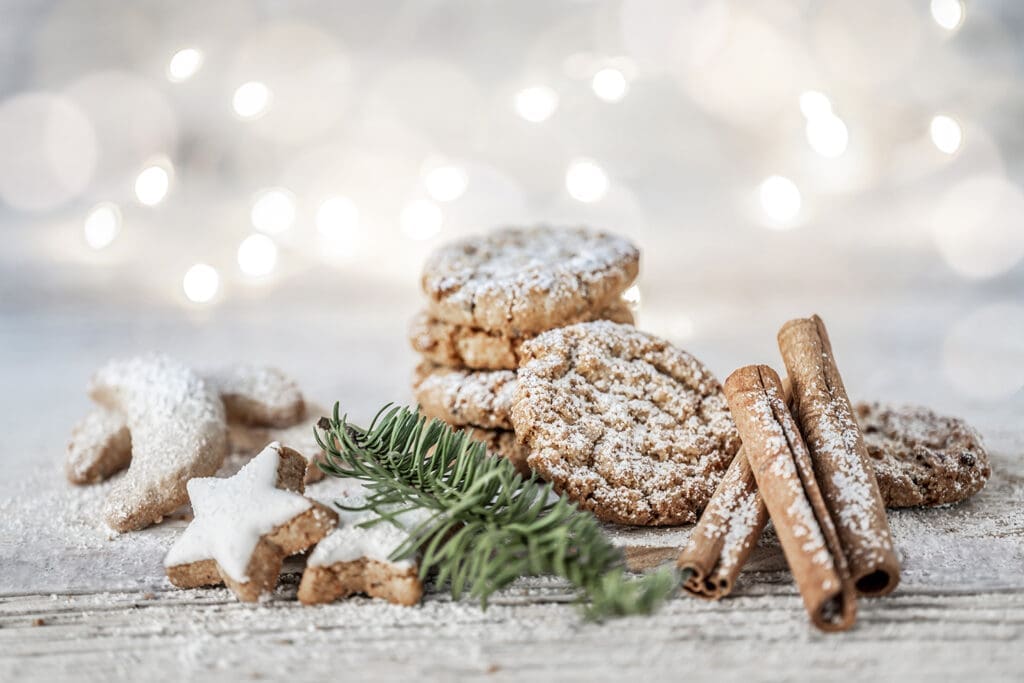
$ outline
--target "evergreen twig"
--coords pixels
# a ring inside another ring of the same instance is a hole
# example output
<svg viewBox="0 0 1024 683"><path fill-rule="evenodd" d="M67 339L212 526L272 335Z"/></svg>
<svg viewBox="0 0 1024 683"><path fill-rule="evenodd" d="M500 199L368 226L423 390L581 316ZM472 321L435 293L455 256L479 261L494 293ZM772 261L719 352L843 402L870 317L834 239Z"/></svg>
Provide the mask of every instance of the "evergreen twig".
<svg viewBox="0 0 1024 683"><path fill-rule="evenodd" d="M431 420L408 408L384 406L366 430L349 424L336 403L332 417L322 419L314 432L327 457L319 467L330 476L361 479L368 490L365 507L378 515L363 526L386 522L409 510L427 511L429 517L410 531L408 539L392 553L391 560L418 557L422 579L433 573L438 586L448 583L454 598L467 594L486 606L489 596L521 576L552 574L565 578L580 591L588 618L651 613L678 587L678 575L668 568L640 577L627 576L623 553L605 537L596 519L534 476L524 478L507 459L487 456L485 445L437 420Z"/></svg>

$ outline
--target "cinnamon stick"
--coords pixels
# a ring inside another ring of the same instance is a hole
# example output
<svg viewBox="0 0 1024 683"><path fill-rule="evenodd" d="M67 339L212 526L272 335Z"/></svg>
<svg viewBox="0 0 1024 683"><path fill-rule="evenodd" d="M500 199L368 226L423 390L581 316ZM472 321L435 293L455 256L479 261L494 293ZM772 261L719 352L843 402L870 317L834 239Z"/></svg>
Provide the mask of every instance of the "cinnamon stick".
<svg viewBox="0 0 1024 683"><path fill-rule="evenodd" d="M768 514L749 463L742 448L736 455L693 531L686 547L677 560L677 566L686 578L682 588L694 596L716 600L730 593L742 568L756 544L768 520Z"/></svg>
<svg viewBox="0 0 1024 683"><path fill-rule="evenodd" d="M855 595L838 535L815 479L809 453L786 402L778 375L770 367L754 365L738 369L724 382L725 393L756 483L773 522L784 553L812 621L817 628L827 631L845 630L854 624L856 613Z"/></svg>
<svg viewBox="0 0 1024 683"><path fill-rule="evenodd" d="M900 568L884 506L858 423L836 364L828 335L822 320L816 314L810 318L791 320L783 326L778 335L778 342L792 387L791 408L810 453L814 473L841 541L856 589L861 594L871 596L884 595L895 589L900 579Z"/></svg>

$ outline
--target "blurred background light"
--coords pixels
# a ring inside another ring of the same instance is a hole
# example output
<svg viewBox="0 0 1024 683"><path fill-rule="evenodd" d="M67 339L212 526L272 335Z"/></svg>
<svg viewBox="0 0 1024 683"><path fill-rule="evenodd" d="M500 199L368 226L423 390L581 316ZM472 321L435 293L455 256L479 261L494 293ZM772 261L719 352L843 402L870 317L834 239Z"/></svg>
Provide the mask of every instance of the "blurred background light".
<svg viewBox="0 0 1024 683"><path fill-rule="evenodd" d="M429 195L435 200L441 202L448 202L456 200L464 194L468 185L468 176L464 169L452 164L440 164L427 169L424 174L423 181Z"/></svg>
<svg viewBox="0 0 1024 683"><path fill-rule="evenodd" d="M400 216L400 223L403 233L412 240L423 241L435 237L441 230L443 222L443 214L440 208L430 200L419 199L411 202L404 207Z"/></svg>
<svg viewBox="0 0 1024 683"><path fill-rule="evenodd" d="M949 31L954 31L960 27L964 19L965 13L965 8L962 0L931 0L930 5L930 12L935 22L941 27Z"/></svg>
<svg viewBox="0 0 1024 683"><path fill-rule="evenodd" d="M278 256L278 248L272 239L266 235L257 233L246 237L239 246L237 253L237 261L240 269L244 274L255 277L259 277L267 275L273 271L276 265Z"/></svg>
<svg viewBox="0 0 1024 683"><path fill-rule="evenodd" d="M515 107L518 114L525 120L536 123L544 121L551 117L557 108L559 99L557 93L548 86L534 86L520 90L515 97Z"/></svg>
<svg viewBox="0 0 1024 683"><path fill-rule="evenodd" d="M167 71L167 77L171 82L178 83L188 80L198 72L202 65L203 61L203 54L198 48L183 48L174 54L168 64Z"/></svg>
<svg viewBox="0 0 1024 683"><path fill-rule="evenodd" d="M960 149L963 137L962 129L957 121L949 116L940 114L933 117L930 123L929 130L932 141L938 149L946 154L952 155Z"/></svg>
<svg viewBox="0 0 1024 683"><path fill-rule="evenodd" d="M943 366L946 376L958 390L973 398L987 400L1004 400L1024 389L1024 306L1018 301L1001 301L987 304L957 320L949 330L943 344Z"/></svg>
<svg viewBox="0 0 1024 683"><path fill-rule="evenodd" d="M220 278L218 272L210 265L203 263L197 263L187 270L182 281L182 287L186 297L192 302L203 304L208 303L214 299L218 292L220 284Z"/></svg>
<svg viewBox="0 0 1024 683"><path fill-rule="evenodd" d="M618 69L609 67L597 71L592 78L591 85L595 95L603 101L612 103L617 102L624 98L628 90L629 85L624 74Z"/></svg>
<svg viewBox="0 0 1024 683"><path fill-rule="evenodd" d="M610 184L608 176L604 169L593 160L585 158L574 159L570 164L566 172L565 182L568 193L576 200L587 203L599 201L607 194Z"/></svg>
<svg viewBox="0 0 1024 683"><path fill-rule="evenodd" d="M838 117L830 114L811 117L807 122L805 130L808 143L815 152L826 158L836 158L840 156L846 151L849 139L848 131L844 122Z"/></svg>
<svg viewBox="0 0 1024 683"><path fill-rule="evenodd" d="M235 90L232 101L233 108L236 114L244 119L251 119L256 118L265 113L270 104L271 92L265 84L257 81L250 81L241 85Z"/></svg>
<svg viewBox="0 0 1024 683"><path fill-rule="evenodd" d="M103 202L93 207L87 215L83 225L84 238L89 247L98 250L106 248L115 240L120 231L122 218L120 208L112 202Z"/></svg>
<svg viewBox="0 0 1024 683"><path fill-rule="evenodd" d="M169 163L165 165L159 164L149 165L141 171L135 179L134 190L136 197L141 204L148 206L154 206L164 200L169 190L171 178L171 172Z"/></svg>
<svg viewBox="0 0 1024 683"><path fill-rule="evenodd" d="M296 203L295 196L288 190L281 188L271 188L263 191L257 195L251 209L250 214L251 223L256 230L271 235L278 235L290 229L295 221L296 213Z"/></svg>
<svg viewBox="0 0 1024 683"><path fill-rule="evenodd" d="M794 220L799 214L802 204L802 199L800 191L794 182L788 178L774 174L761 182L758 193L760 204L772 227L783 228L791 227Z"/></svg>

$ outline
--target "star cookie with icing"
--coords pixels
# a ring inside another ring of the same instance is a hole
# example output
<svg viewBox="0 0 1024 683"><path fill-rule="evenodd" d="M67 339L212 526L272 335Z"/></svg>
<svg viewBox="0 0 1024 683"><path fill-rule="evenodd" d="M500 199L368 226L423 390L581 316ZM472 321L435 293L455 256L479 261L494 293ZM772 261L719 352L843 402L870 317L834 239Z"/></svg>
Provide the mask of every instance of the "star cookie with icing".
<svg viewBox="0 0 1024 683"><path fill-rule="evenodd" d="M188 491L195 517L169 551L164 562L168 577L175 586L183 588L226 584L241 601L252 602L275 588L284 558L306 550L326 536L337 524L338 516L326 506L303 496L306 461L300 454L275 442L269 445L231 478L198 478L188 481Z"/></svg>
<svg viewBox="0 0 1024 683"><path fill-rule="evenodd" d="M355 594L363 594L401 605L414 605L420 601L423 590L416 560L390 560L391 553L408 539L408 532L426 519L429 513L414 511L402 513L396 517L395 524L383 521L367 527L359 527L360 523L375 516L373 512L341 510L339 525L325 537L310 554L298 591L298 598L304 605L326 603ZM347 507L358 507L365 503L365 488L357 479L330 478L311 487L310 495L327 504L337 502Z"/></svg>

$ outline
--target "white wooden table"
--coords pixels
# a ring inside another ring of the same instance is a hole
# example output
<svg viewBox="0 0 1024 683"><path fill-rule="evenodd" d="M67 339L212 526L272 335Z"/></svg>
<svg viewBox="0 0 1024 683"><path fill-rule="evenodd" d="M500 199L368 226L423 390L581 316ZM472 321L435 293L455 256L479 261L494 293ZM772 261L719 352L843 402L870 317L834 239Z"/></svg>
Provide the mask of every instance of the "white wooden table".
<svg viewBox="0 0 1024 683"><path fill-rule="evenodd" d="M87 408L83 385L93 368L110 356L161 348L203 368L238 359L275 363L298 377L316 400L339 399L361 420L387 400L408 400L407 381L414 359L405 347L404 322L415 308L415 294L375 290L342 307L320 307L275 295L202 314L94 304L6 307L0 320L0 414L3 418L0 489L0 679L144 680L148 679L525 680L851 680L1022 680L1024 674L1024 397L982 403L957 394L934 368L942 331L956 308L975 303L968 298L920 296L893 303L882 292L845 299L815 291L777 292L756 310L738 310L732 298L687 305L698 331L685 345L722 376L739 364L777 360L773 350L775 329L784 319L818 310L827 320L853 397L916 401L967 417L979 427L992 451L994 476L986 489L969 503L947 509L893 512L892 525L904 562L904 581L893 597L861 602L857 628L845 634L823 635L810 628L780 552L769 533L757 550L733 597L715 604L680 596L655 615L600 624L583 623L564 584L550 579L525 580L502 593L486 611L432 591L416 609L360 598L308 609L295 602L296 568L290 566L272 600L256 605L241 605L224 589L181 591L168 586L159 567L164 551L182 524L179 520L127 537L109 538L97 516L103 488L75 489L64 482L61 468L68 428ZM642 530L615 532L624 543L674 551L690 532L687 528L654 534ZM678 306L667 294L650 296L642 323L657 330Z"/></svg>

